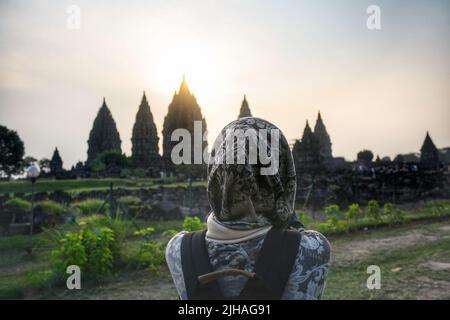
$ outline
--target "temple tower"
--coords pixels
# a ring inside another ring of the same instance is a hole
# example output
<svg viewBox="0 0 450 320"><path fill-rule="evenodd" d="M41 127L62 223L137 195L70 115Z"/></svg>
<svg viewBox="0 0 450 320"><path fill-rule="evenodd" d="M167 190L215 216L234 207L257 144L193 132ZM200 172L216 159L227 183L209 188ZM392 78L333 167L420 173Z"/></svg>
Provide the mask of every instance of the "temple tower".
<svg viewBox="0 0 450 320"><path fill-rule="evenodd" d="M159 170L160 162L159 149L158 145L159 139L151 110L144 92L135 120L133 128L131 142L132 140L132 160L135 166L146 168L152 168L154 172Z"/></svg>
<svg viewBox="0 0 450 320"><path fill-rule="evenodd" d="M178 92L174 93L173 99L168 108L168 112L164 119L163 129L162 133L163 137L163 160L167 171L173 171L174 167L171 158L171 153L174 146L180 142L176 141L171 141L171 135L174 130L183 128L189 131L191 135L191 164L194 160L193 154L194 146L194 121L201 121L201 128L202 135L207 131L207 126L200 107L194 95L190 92L184 76ZM207 147L207 141L202 141L202 151Z"/></svg>
<svg viewBox="0 0 450 320"><path fill-rule="evenodd" d="M90 132L88 143L88 155L87 164L91 163L99 155L104 151L115 150L121 153L121 141L119 133L117 129L116 124L109 109L106 104L104 97L103 99L103 103L98 112L93 124L93 126Z"/></svg>
<svg viewBox="0 0 450 320"><path fill-rule="evenodd" d="M429 132L427 132L425 139L421 148L420 165L423 168L429 170L435 170L439 169L440 165L439 152L432 140L429 134Z"/></svg>
<svg viewBox="0 0 450 320"><path fill-rule="evenodd" d="M320 152L322 159L326 160L332 158L332 150L331 146L332 146L330 137L324 124L321 116L320 111L319 111L317 120L314 129L314 134L320 146Z"/></svg>

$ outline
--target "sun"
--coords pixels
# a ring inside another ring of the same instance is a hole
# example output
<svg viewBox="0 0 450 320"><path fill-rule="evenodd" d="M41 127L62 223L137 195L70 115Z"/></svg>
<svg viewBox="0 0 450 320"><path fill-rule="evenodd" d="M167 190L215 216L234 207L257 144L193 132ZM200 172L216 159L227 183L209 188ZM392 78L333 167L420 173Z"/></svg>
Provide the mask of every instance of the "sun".
<svg viewBox="0 0 450 320"><path fill-rule="evenodd" d="M174 90L178 90L181 81L184 74L190 89L200 101L208 101L210 97L218 94L226 81L227 71L227 61L221 52L217 50L214 45L191 37L180 37L175 43L167 44L158 51L151 76L152 89L157 91L162 94L167 95L173 94Z"/></svg>

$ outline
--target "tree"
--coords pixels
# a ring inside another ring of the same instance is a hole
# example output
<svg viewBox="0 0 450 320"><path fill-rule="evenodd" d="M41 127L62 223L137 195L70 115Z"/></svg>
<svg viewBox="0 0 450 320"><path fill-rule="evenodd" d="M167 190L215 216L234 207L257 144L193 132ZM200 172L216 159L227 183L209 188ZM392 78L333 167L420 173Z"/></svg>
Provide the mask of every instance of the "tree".
<svg viewBox="0 0 450 320"><path fill-rule="evenodd" d="M112 174L119 174L123 168L129 168L129 160L126 155L116 150L103 151L91 164L91 167L94 172L105 173L109 175Z"/></svg>
<svg viewBox="0 0 450 320"><path fill-rule="evenodd" d="M43 158L39 160L38 163L42 171L46 173L50 172L50 159L46 158Z"/></svg>
<svg viewBox="0 0 450 320"><path fill-rule="evenodd" d="M34 163L38 162L38 160L32 156L28 156L24 157L22 161L22 165L20 165L24 168L27 168L28 167Z"/></svg>
<svg viewBox="0 0 450 320"><path fill-rule="evenodd" d="M22 159L24 155L24 143L20 138L16 131L11 130L4 126L0 126L0 171L7 175L9 177L13 174L19 172L22 167Z"/></svg>
<svg viewBox="0 0 450 320"><path fill-rule="evenodd" d="M368 162L372 162L374 156L372 151L368 150L363 150L359 152L358 152L357 156L357 160L360 161Z"/></svg>

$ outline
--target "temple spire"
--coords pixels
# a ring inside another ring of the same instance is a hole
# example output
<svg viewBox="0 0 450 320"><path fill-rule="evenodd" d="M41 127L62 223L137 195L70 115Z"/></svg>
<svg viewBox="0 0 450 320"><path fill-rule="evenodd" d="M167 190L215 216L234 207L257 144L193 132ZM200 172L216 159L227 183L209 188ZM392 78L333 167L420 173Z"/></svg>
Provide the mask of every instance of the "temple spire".
<svg viewBox="0 0 450 320"><path fill-rule="evenodd" d="M306 139L304 138L310 138L308 137L312 136L312 131L309 124L308 120L306 120L306 124L304 130L302 140Z"/></svg>
<svg viewBox="0 0 450 320"><path fill-rule="evenodd" d="M320 109L318 112L317 120L314 129L314 134L320 146L320 150L321 156L325 159L331 159L332 157L331 140L321 116Z"/></svg>
<svg viewBox="0 0 450 320"><path fill-rule="evenodd" d="M428 131L427 131L425 139L421 148L421 152L420 163L423 169L436 170L438 169L440 165L439 152L437 148L432 140Z"/></svg>
<svg viewBox="0 0 450 320"><path fill-rule="evenodd" d="M240 111L240 112L238 116L238 119L245 117L250 117L252 116L246 97L245 93L244 96L241 106Z"/></svg>
<svg viewBox="0 0 450 320"><path fill-rule="evenodd" d="M191 95L189 89L189 88L186 82L186 78L184 74L183 75L182 82L179 89L178 94L179 95L186 94Z"/></svg>

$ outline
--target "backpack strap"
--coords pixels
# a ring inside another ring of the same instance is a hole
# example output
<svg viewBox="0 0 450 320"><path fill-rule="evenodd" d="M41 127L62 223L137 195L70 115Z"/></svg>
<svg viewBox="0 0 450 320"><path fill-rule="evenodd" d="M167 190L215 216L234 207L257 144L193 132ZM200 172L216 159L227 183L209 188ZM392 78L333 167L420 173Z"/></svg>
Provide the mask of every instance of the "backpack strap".
<svg viewBox="0 0 450 320"><path fill-rule="evenodd" d="M299 248L301 239L301 233L297 231L276 229L272 228L267 234L255 265L254 271L256 276L248 280L246 285L240 295L240 299L281 299L288 279L292 271Z"/></svg>
<svg viewBox="0 0 450 320"><path fill-rule="evenodd" d="M218 284L217 281L202 285L199 283L198 276L213 272L213 268L210 262L205 240L206 230L202 230L185 234L182 239L181 246L181 261L185 285L188 299L224 299Z"/></svg>

